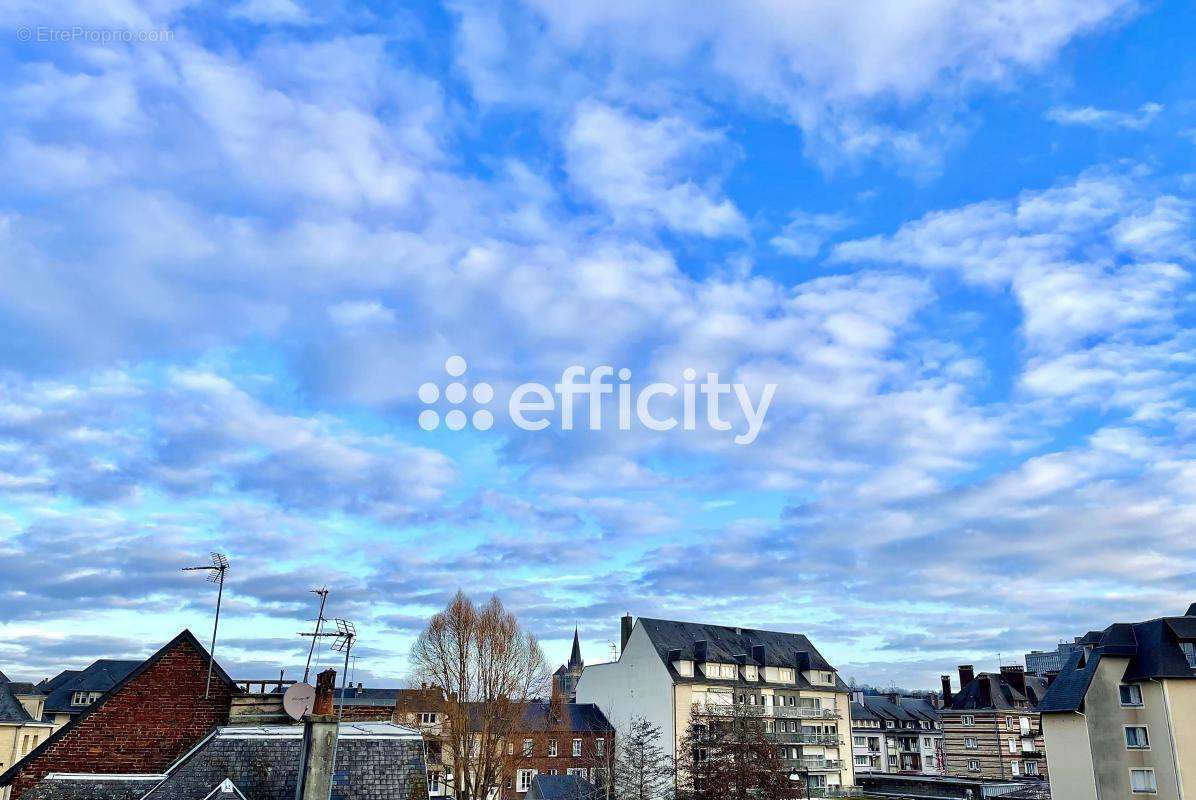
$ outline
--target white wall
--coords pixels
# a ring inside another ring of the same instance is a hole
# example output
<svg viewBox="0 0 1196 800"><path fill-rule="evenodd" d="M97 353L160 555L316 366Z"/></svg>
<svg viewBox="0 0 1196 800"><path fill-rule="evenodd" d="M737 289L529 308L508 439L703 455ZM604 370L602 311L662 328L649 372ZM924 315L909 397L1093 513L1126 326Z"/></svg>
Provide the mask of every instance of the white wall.
<svg viewBox="0 0 1196 800"><path fill-rule="evenodd" d="M586 666L577 687L577 702L597 704L616 729L616 741L619 732L627 731L631 718L641 716L661 729L661 746L671 755L675 755L676 729L673 684L668 671L638 620L618 662Z"/></svg>

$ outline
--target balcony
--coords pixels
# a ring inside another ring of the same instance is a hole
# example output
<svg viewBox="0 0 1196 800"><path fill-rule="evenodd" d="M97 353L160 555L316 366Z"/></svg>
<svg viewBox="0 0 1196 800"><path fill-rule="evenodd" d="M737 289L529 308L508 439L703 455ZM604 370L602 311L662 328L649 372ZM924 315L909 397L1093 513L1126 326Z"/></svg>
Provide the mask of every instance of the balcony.
<svg viewBox="0 0 1196 800"><path fill-rule="evenodd" d="M778 732L768 734L773 741L783 744L804 744L815 745L838 746L843 744L843 740L840 736L832 734L797 733L789 732Z"/></svg>
<svg viewBox="0 0 1196 800"><path fill-rule="evenodd" d="M790 759L789 763L799 768L814 771L840 771L843 767L843 761L839 759L827 759L811 757L803 757L795 761Z"/></svg>
<svg viewBox="0 0 1196 800"><path fill-rule="evenodd" d="M826 719L841 719L841 713L834 709L793 706L781 706L763 706L765 715L781 718Z"/></svg>

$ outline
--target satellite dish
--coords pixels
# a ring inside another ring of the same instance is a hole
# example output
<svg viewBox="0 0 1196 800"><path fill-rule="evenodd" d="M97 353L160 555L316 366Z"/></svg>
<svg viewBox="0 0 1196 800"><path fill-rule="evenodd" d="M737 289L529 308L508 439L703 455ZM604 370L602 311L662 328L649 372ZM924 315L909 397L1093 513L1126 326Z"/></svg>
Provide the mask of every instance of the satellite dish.
<svg viewBox="0 0 1196 800"><path fill-rule="evenodd" d="M283 708L290 717L295 720L300 720L310 714L314 706L316 691L314 687L306 683L296 683L287 688L283 696Z"/></svg>

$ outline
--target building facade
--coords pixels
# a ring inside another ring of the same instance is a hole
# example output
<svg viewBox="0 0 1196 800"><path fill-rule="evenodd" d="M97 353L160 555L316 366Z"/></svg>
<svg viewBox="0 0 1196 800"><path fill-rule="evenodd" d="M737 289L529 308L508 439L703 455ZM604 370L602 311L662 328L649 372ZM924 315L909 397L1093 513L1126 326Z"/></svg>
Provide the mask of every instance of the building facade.
<svg viewBox="0 0 1196 800"><path fill-rule="evenodd" d="M811 790L855 785L850 746L849 689L804 635L750 629L626 616L621 622L621 654L616 662L588 666L583 672L577 690L578 701L598 705L618 730L626 727L634 717L642 717L661 729L663 749L676 759L693 715L725 709L731 704L742 703L764 717L769 736L774 740L785 768L807 776Z"/></svg>
<svg viewBox="0 0 1196 800"><path fill-rule="evenodd" d="M959 666L960 691L951 695L949 676L943 676L945 706L940 712L943 729L943 752L945 774L957 777L978 777L1000 779L1046 779L1048 775L1045 746L1037 706L1048 686L1045 678L1027 675L1021 666L1003 666L999 673L975 673L971 665Z"/></svg>
<svg viewBox="0 0 1196 800"><path fill-rule="evenodd" d="M1103 631L1083 637L1084 647L1069 658L1040 705L1055 800L1091 800L1140 796L1171 800L1196 797L1196 603L1181 617L1167 617L1139 623L1116 623Z"/></svg>
<svg viewBox="0 0 1196 800"><path fill-rule="evenodd" d="M855 773L889 773L913 775L943 775L943 732L939 712L930 702L922 698L900 696L896 694L877 695L854 691L851 710L852 751Z"/></svg>

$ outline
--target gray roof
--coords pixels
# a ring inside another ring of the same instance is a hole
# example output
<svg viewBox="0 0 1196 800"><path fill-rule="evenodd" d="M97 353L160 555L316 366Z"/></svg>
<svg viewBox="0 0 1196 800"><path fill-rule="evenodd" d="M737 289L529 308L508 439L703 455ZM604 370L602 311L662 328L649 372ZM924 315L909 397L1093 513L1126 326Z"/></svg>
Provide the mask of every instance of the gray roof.
<svg viewBox="0 0 1196 800"><path fill-rule="evenodd" d="M680 651L681 658L702 661L716 661L735 664L737 660L758 666L795 668L799 670L823 670L830 671L834 669L803 634L769 631L746 628L645 618L641 617L635 623L643 627L663 662L672 671L674 680L681 681L691 680L706 681L703 677L687 678L679 675L672 669L669 656L670 651ZM706 658L702 659L695 649L699 642L705 642ZM837 679L838 690L846 692L847 686ZM762 652L763 658L757 656Z"/></svg>
<svg viewBox="0 0 1196 800"><path fill-rule="evenodd" d="M1027 692L1023 693L1015 688L1004 674L983 672L977 675L952 698L950 710L955 711L978 710L995 710L999 711L1028 710L1032 711L1036 709L1048 686L1046 678L1023 673Z"/></svg>
<svg viewBox="0 0 1196 800"><path fill-rule="evenodd" d="M12 684L5 682L0 684L0 722L17 723L32 722L32 718L28 713L11 688Z"/></svg>
<svg viewBox="0 0 1196 800"><path fill-rule="evenodd" d="M1 671L0 672L0 683L4 683L9 681L9 680L5 674Z"/></svg>
<svg viewBox="0 0 1196 800"><path fill-rule="evenodd" d="M1185 654L1183 645L1196 645L1196 604L1192 604L1184 616L1160 618L1138 623L1115 623L1101 632L1091 632L1083 637L1084 649L1071 654L1041 703L1040 710L1049 713L1078 711L1082 709L1084 697L1101 658L1116 657L1128 659L1120 681L1131 682L1164 679L1196 679L1196 666Z"/></svg>
<svg viewBox="0 0 1196 800"><path fill-rule="evenodd" d="M44 705L47 712L70 713L79 713L85 706L71 705L71 699L74 691L106 692L119 683L130 673L140 665L143 661L103 659L94 662L84 670L67 670L41 684L39 688L48 695Z"/></svg>
<svg viewBox="0 0 1196 800"><path fill-rule="evenodd" d="M252 727L230 726L219 729L167 770L166 778L144 795L145 800L203 800L226 779L231 781L244 796L256 800L295 800L303 726L270 726ZM426 797L424 748L418 731L391 723L340 723L334 770L333 800L377 800L382 797L415 800Z"/></svg>
<svg viewBox="0 0 1196 800"><path fill-rule="evenodd" d="M554 703L534 699L526 704L518 732L551 731L589 733L612 733L614 728L597 705L590 703L560 703L555 705L561 710L559 714L553 714ZM481 703L471 703L469 709L470 717L476 727L481 725Z"/></svg>
<svg viewBox="0 0 1196 800"><path fill-rule="evenodd" d="M538 774L533 777L531 788L528 795L529 800L585 800L589 798L596 798L600 793L598 787L577 775L556 775Z"/></svg>
<svg viewBox="0 0 1196 800"><path fill-rule="evenodd" d="M118 776L108 775L51 773L21 795L21 800L138 800L160 780L162 776L144 775Z"/></svg>
<svg viewBox="0 0 1196 800"><path fill-rule="evenodd" d="M854 701L851 705L852 720L863 719L890 720L903 723L927 721L936 722L940 720L939 712L927 701L921 698L909 697L897 697L895 701L887 695L863 694L862 701Z"/></svg>

